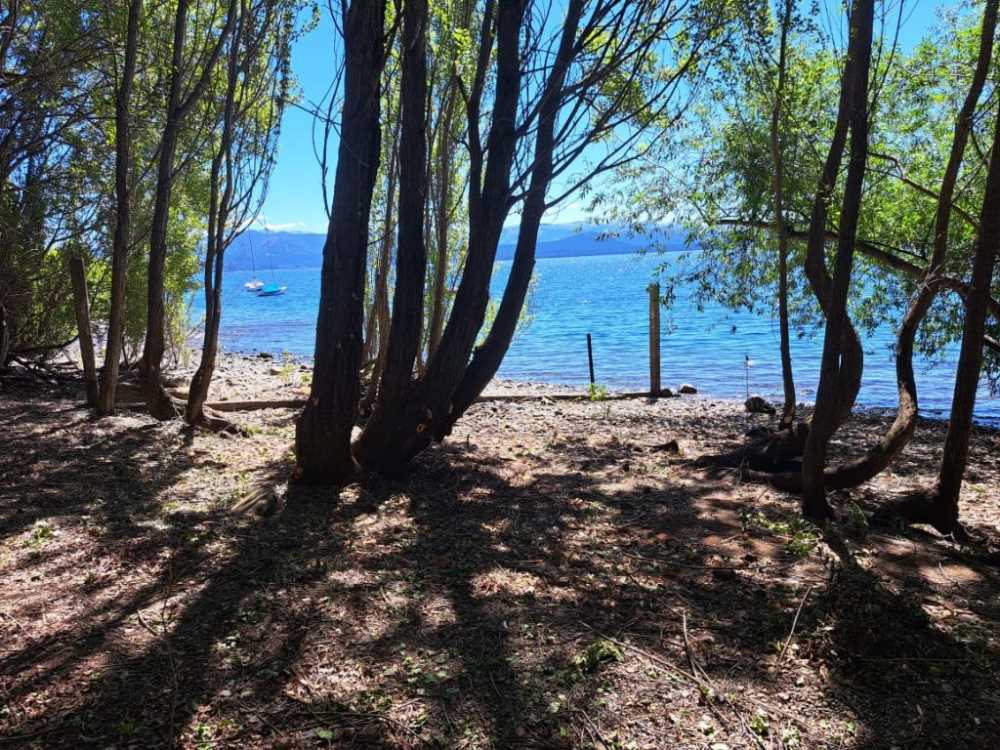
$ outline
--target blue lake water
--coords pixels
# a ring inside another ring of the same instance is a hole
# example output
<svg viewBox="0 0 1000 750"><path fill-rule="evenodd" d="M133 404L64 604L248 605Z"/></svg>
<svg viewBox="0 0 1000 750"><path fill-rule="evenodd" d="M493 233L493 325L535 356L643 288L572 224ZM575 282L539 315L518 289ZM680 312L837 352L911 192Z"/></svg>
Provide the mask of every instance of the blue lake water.
<svg viewBox="0 0 1000 750"><path fill-rule="evenodd" d="M610 255L587 257L542 259L537 262L528 324L519 331L498 374L512 380L547 382L585 387L588 381L586 334L592 333L596 380L612 389L640 389L648 387L648 296L646 289L663 258L649 255ZM662 335L662 385L676 388L681 383L692 383L703 395L742 399L747 391L745 357L750 356L749 391L780 401L782 395L777 318L710 305L699 312L688 290L679 289L670 316L673 327ZM261 298L242 289L250 274L230 271L225 278L221 345L228 351L264 351L312 356L319 291L319 269L265 271L263 280L289 286L284 296ZM896 403L895 371L892 357L893 331L888 326L865 339L865 371L859 403L865 406L893 408ZM925 416L940 417L948 414L958 347L940 359L915 361L921 410ZM799 401L813 401L823 340L818 334L792 340L792 352ZM976 411L978 421L1000 425L1000 399L991 397L985 385L980 390ZM498 262L492 285L494 295L499 298L509 271L509 262ZM192 307L192 320L201 320L204 307L199 293Z"/></svg>

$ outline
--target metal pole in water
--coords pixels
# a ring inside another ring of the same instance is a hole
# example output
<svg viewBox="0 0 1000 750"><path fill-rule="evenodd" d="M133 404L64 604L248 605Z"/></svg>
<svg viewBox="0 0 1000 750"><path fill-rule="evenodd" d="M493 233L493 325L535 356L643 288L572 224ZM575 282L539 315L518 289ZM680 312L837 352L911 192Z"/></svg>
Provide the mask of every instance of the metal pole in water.
<svg viewBox="0 0 1000 750"><path fill-rule="evenodd" d="M587 347L589 370L590 384L593 385L595 384L594 364L592 346L592 338L590 333L587 333Z"/></svg>

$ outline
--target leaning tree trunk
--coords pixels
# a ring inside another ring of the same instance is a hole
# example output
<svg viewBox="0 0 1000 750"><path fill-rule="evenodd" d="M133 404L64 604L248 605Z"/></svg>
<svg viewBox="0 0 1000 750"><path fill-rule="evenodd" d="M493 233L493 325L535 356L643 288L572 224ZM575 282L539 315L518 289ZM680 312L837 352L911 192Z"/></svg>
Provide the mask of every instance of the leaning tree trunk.
<svg viewBox="0 0 1000 750"><path fill-rule="evenodd" d="M122 349L131 213L131 200L129 178L131 155L130 129L131 97L137 64L139 28L139 21L143 11L143 0L131 0L128 12L127 33L124 64L115 103L115 146L116 150L115 177L116 214L112 250L112 268L109 319L106 337L106 350L97 405L98 414L106 416L114 413L116 393Z"/></svg>
<svg viewBox="0 0 1000 750"><path fill-rule="evenodd" d="M827 444L836 427L840 404L839 383L842 367L841 352L844 335L848 332L847 301L851 278L854 246L860 212L868 146L868 105L867 96L873 28L874 0L857 0L852 9L850 22L851 38L843 84L849 93L849 117L851 137L850 156L840 219L840 227L833 279L828 306L820 377L813 417L806 440L802 472L803 479L802 496L803 512L808 517L820 520L833 516L825 496L825 472Z"/></svg>
<svg viewBox="0 0 1000 750"><path fill-rule="evenodd" d="M917 391L912 362L915 340L919 327L937 294L944 286L943 276L955 188L972 126L972 119L988 73L992 55L997 17L998 0L989 0L984 13L977 64L969 90L956 119L953 141L938 197L932 255L918 290L911 300L897 333L895 359L899 399L896 417L887 432L863 456L824 471L826 486L831 489L843 489L856 486L870 480L890 465L908 443L915 430L918 413ZM801 473L772 474L750 471L745 478L764 481L787 490L801 491Z"/></svg>
<svg viewBox="0 0 1000 750"><path fill-rule="evenodd" d="M976 395L981 372L983 340L996 255L1000 249L1000 145L1000 115L998 115L979 226L969 293L965 301L965 319L950 418L936 490L931 501L917 501L904 508L904 513L911 522L929 522L944 533L958 529L960 491L966 466Z"/></svg>
<svg viewBox="0 0 1000 750"><path fill-rule="evenodd" d="M324 248L313 379L310 396L296 427L297 480L314 483L339 483L349 478L356 468L351 449L351 433L356 419L360 387L359 371L363 342L363 294L372 196L379 163L381 136L380 113L381 74L385 53L385 0L352 0L344 24L345 63L343 112L331 218Z"/></svg>
<svg viewBox="0 0 1000 750"><path fill-rule="evenodd" d="M207 399L218 351L218 335L221 322L221 295L223 260L220 256L220 223L224 225L224 213L219 207L225 200L220 201L219 190L222 155L222 150L213 157L210 175L210 188L208 234L205 257L204 278L204 288L206 308L203 344L199 365L191 380L185 411L185 421L194 427L204 421L204 404ZM231 128L224 122L222 139L223 143L222 149L227 148L231 135ZM229 101L227 101L227 121L231 115Z"/></svg>
<svg viewBox="0 0 1000 750"><path fill-rule="evenodd" d="M219 332L222 314L222 290L226 231L234 190L234 178L231 149L233 145L237 91L240 81L240 46L246 20L242 13L235 33L231 42L228 58L222 129L219 147L212 160L210 171L208 229L204 274L206 311L203 345L199 365L192 378L185 410L185 419L189 425L228 426L207 419L204 410L217 358ZM221 186L223 164L226 164L225 187Z"/></svg>
<svg viewBox="0 0 1000 750"><path fill-rule="evenodd" d="M235 23L239 0L230 0L225 25L210 54L198 79L185 96L183 91L184 79L185 41L190 0L178 0L174 23L171 69L166 118L160 147L153 216L150 231L150 247L147 284L147 327L145 345L140 367L146 401L151 414L158 419L165 420L177 417L177 409L162 383L161 375L162 361L165 350L165 306L164 293L168 230L172 192L176 177L175 166L178 143L182 127L188 115L206 89L223 46Z"/></svg>
<svg viewBox="0 0 1000 750"><path fill-rule="evenodd" d="M519 42L525 14L525 0L495 3L488 0L483 19L480 58L467 105L470 143L469 220L469 248L462 276L445 330L420 379L411 384L400 409L383 420L368 423L360 444L362 458L376 461L382 471L392 475L401 472L410 459L430 444L436 426L447 421L454 392L464 373L473 346L484 319L489 297L489 282L503 224L509 210L510 176L518 138L516 120L521 81ZM494 7L497 44L495 94L487 148L483 149L479 143L480 100L485 86L494 26Z"/></svg>
<svg viewBox="0 0 1000 750"><path fill-rule="evenodd" d="M401 107L401 123L399 157L399 180L400 186L395 288L389 333L377 396L372 414L355 448L355 453L366 468L390 474L399 467L390 455L387 462L380 446L397 443L398 438L391 433L403 427L395 416L403 410L412 378L415 359L420 345L426 268L425 217L428 178L425 103L427 97L426 30L428 15L427 0L407 0L403 9Z"/></svg>
<svg viewBox="0 0 1000 750"><path fill-rule="evenodd" d="M512 341L528 291L534 266L538 232L546 207L546 193L552 178L556 120L561 104L566 76L573 58L577 32L584 8L583 0L571 0L567 9L558 50L540 107L534 154L534 161L528 193L525 197L514 258L502 300L486 340L476 351L454 395L448 419L438 426L437 438L441 439L448 434L455 423L494 377Z"/></svg>

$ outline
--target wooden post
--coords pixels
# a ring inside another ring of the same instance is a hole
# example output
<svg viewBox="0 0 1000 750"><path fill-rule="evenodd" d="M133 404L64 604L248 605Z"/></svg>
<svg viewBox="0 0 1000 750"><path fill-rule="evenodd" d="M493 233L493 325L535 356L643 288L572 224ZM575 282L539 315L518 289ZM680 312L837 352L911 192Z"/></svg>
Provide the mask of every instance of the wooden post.
<svg viewBox="0 0 1000 750"><path fill-rule="evenodd" d="M69 268L73 287L74 301L79 337L79 344L85 377L88 406L96 406L98 402L98 383L95 362L95 354L93 342L89 309L89 302L84 264L82 259L74 257L69 259Z"/></svg>
<svg viewBox="0 0 1000 750"><path fill-rule="evenodd" d="M649 344L650 396L658 396L661 391L661 366L660 343L660 288L658 283L653 283L648 286L649 300Z"/></svg>
<svg viewBox="0 0 1000 750"><path fill-rule="evenodd" d="M590 385L594 386L595 382L594 365L592 347L592 341L591 334L587 333L587 346L589 370Z"/></svg>

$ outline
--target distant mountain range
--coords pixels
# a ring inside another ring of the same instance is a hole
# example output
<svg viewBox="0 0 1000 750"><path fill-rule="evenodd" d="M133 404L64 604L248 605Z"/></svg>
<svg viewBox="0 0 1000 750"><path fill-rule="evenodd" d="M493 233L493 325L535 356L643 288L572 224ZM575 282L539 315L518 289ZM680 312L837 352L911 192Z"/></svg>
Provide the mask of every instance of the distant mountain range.
<svg viewBox="0 0 1000 750"><path fill-rule="evenodd" d="M623 226L574 223L570 224L544 224L540 227L536 253L536 258L556 258L634 253L655 247L662 250L675 251L684 249L684 234L682 230L666 226L657 228L653 236L634 236ZM254 262L258 270L274 268L292 269L317 267L321 265L325 235L284 231L278 232L249 230L238 238L226 252L225 267L227 271L250 271ZM513 259L518 229L517 225L503 229L497 256L498 261Z"/></svg>

